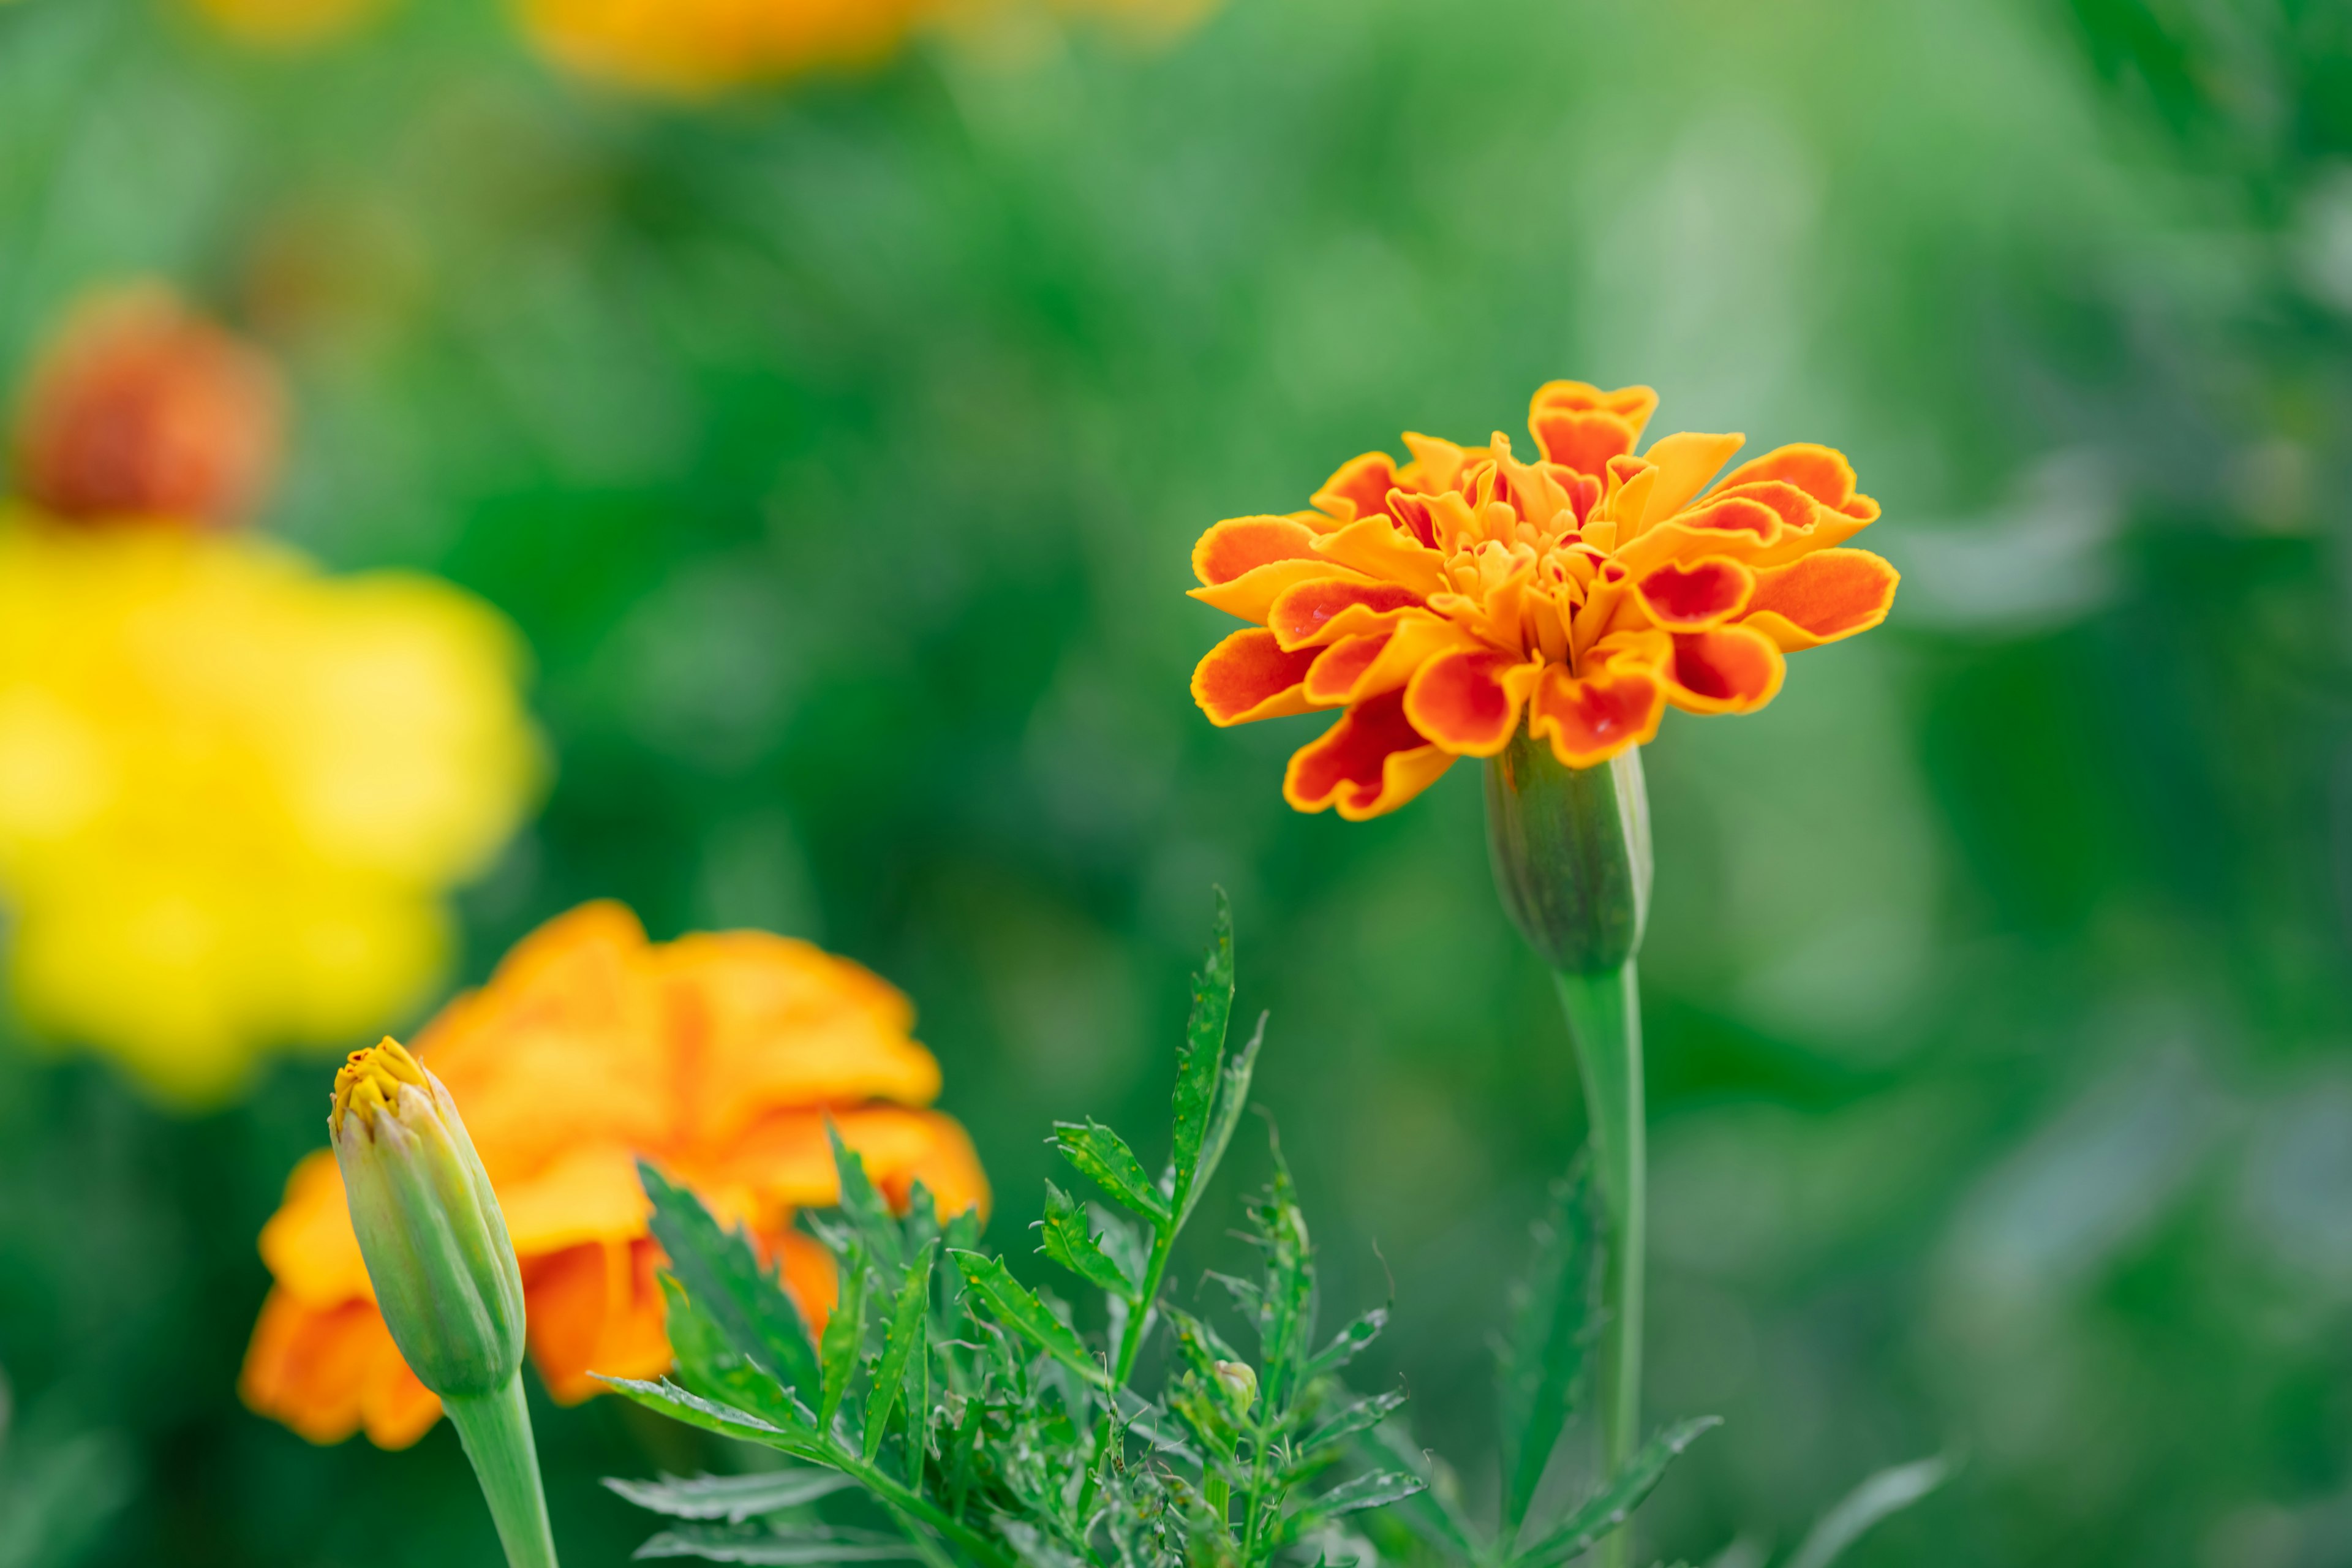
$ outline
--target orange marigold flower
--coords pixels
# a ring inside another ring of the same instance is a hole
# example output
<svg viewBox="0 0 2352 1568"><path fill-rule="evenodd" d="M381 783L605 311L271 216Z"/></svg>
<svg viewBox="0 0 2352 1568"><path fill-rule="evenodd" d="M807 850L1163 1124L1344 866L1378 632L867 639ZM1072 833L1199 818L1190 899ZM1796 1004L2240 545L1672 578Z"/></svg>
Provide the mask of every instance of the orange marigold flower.
<svg viewBox="0 0 2352 1568"><path fill-rule="evenodd" d="M226 525L242 521L259 506L278 468L283 443L286 404L277 372L266 357L191 309L161 285L138 285L94 296L75 310L34 368L24 389L13 438L16 491L54 517L87 521L139 518Z"/></svg>
<svg viewBox="0 0 2352 1568"><path fill-rule="evenodd" d="M625 907L599 901L557 918L516 946L483 989L453 1000L415 1042L457 1104L496 1193L522 1268L530 1352L555 1398L571 1404L600 1391L592 1374L652 1377L670 1365L656 1245L635 1168L640 1155L694 1189L723 1220L743 1223L781 1264L788 1288L820 1328L836 1288L828 1255L790 1226L795 1209L838 1199L825 1126L829 1119L891 1202L904 1207L919 1180L945 1215L988 1203L987 1183L962 1128L927 1106L940 1087L937 1061L908 1036L913 1009L899 992L861 967L797 941L746 931L651 943ZM246 1402L316 1442L335 1442L362 1428L387 1448L414 1443L437 1418L440 1405L404 1364L375 1306L332 1153L322 1150L298 1164L259 1247L276 1282L257 1321L240 1383Z"/></svg>
<svg viewBox="0 0 2352 1568"><path fill-rule="evenodd" d="M1339 722L1291 757L1284 792L1293 807L1361 820L1395 809L1433 784L1459 757L1493 757L1522 724L1568 767L1590 767L1653 739L1667 704L1699 713L1753 711L1780 690L1784 656L1874 627L1889 612L1898 575L1885 560L1843 543L1879 516L1842 453L1809 443L1782 447L1712 481L1744 441L1740 435L1672 434L1634 453L1657 396L1646 386L1611 391L1559 380L1536 393L1528 419L1538 458L1521 462L1503 432L1479 448L1408 432L1409 462L1370 452L1342 466L1299 512L1221 521L1194 546L1195 597L1255 624L1223 639L1196 667L1192 692L1213 723L1224 726L1316 710L1344 709Z"/></svg>

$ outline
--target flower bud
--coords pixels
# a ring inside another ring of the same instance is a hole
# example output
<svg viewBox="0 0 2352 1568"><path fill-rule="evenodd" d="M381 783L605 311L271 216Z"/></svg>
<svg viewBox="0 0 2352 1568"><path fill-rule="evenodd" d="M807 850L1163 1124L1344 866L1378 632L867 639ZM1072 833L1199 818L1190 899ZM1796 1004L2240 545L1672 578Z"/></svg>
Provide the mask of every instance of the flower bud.
<svg viewBox="0 0 2352 1568"><path fill-rule="evenodd" d="M427 1388L446 1397L488 1394L506 1388L519 1368L523 1349L525 1315L518 1263L492 1188L446 1086L388 1037L377 1047L352 1054L337 1076L330 1126L355 1231L383 1317L409 1367Z"/></svg>
<svg viewBox="0 0 2352 1568"><path fill-rule="evenodd" d="M1651 895L1652 855L1646 796L1637 747L1591 768L1572 769L1559 761L1549 745L1522 730L1486 767L1488 838L1493 871L1503 904L1525 939L1555 971L1566 973L1605 973L1621 968L1633 957L1641 941Z"/></svg>
<svg viewBox="0 0 2352 1568"><path fill-rule="evenodd" d="M1235 1361L1217 1361L1213 1367L1214 1379L1236 1420L1245 1416L1258 1399L1258 1380L1254 1369L1246 1363Z"/></svg>

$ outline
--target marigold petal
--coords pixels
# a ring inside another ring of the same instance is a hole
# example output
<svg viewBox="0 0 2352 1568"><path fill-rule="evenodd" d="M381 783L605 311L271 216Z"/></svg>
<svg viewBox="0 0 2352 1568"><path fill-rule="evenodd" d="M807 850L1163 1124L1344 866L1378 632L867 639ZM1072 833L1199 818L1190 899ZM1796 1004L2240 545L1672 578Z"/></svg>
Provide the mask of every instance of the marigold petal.
<svg viewBox="0 0 2352 1568"><path fill-rule="evenodd" d="M1700 492L1745 442L1744 435L1683 432L1668 435L1654 442L1642 456L1658 469L1658 478L1645 501L1642 521L1654 521L1672 515Z"/></svg>
<svg viewBox="0 0 2352 1568"><path fill-rule="evenodd" d="M390 1340L388 1329L384 1331L384 1344L391 1347L391 1354L380 1356L371 1366L362 1394L362 1426L372 1443L382 1449L397 1450L410 1447L427 1433L442 1414L441 1401L415 1375Z"/></svg>
<svg viewBox="0 0 2352 1568"><path fill-rule="evenodd" d="M627 1144L598 1140L568 1150L530 1175L510 1178L498 1185L499 1203L518 1255L525 1258L610 1240L623 1241L646 1233L646 1203L636 1170L636 1151Z"/></svg>
<svg viewBox="0 0 2352 1568"><path fill-rule="evenodd" d="M1396 483L1397 468L1389 454L1376 451L1360 455L1340 467L1310 499L1313 506L1342 524L1387 512L1386 497Z"/></svg>
<svg viewBox="0 0 2352 1568"><path fill-rule="evenodd" d="M1362 520L1317 540L1315 549L1328 559L1382 581L1401 584L1423 595L1444 591L1451 585L1444 571L1444 556L1381 516Z"/></svg>
<svg viewBox="0 0 2352 1568"><path fill-rule="evenodd" d="M665 1332L666 1304L656 1276L661 1251L650 1239L583 1245L536 1258L526 1266L524 1281L530 1352L552 1397L562 1404L576 1404L604 1390L596 1376L652 1377L666 1370L674 1360Z"/></svg>
<svg viewBox="0 0 2352 1568"><path fill-rule="evenodd" d="M1286 650L1273 631L1253 626L1232 634L1210 650L1195 668L1191 688L1196 702L1214 725L1224 727L1311 710L1315 705L1305 693L1303 682L1317 656L1318 649Z"/></svg>
<svg viewBox="0 0 2352 1568"><path fill-rule="evenodd" d="M1390 583L1360 583L1328 579L1300 584L1284 593L1272 606L1265 623L1286 650L1325 645L1342 636L1360 636L1391 626L1402 614L1423 608L1423 595L1405 586Z"/></svg>
<svg viewBox="0 0 2352 1568"><path fill-rule="evenodd" d="M1727 622L1748 605L1758 577L1740 563L1723 556L1707 556L1686 565L1671 561L1652 570L1633 584L1635 595L1654 624L1675 632L1699 632Z"/></svg>
<svg viewBox="0 0 2352 1568"><path fill-rule="evenodd" d="M1400 689L1351 707L1328 731L1294 754L1286 771L1284 796L1297 811L1317 812L1335 806L1347 820L1360 821L1391 811L1421 793L1452 764L1453 757L1415 731L1403 714L1403 694Z"/></svg>
<svg viewBox="0 0 2352 1568"><path fill-rule="evenodd" d="M239 1395L255 1413L278 1420L315 1444L341 1442L365 1426L381 1447L404 1447L428 1429L439 1414L439 1401L414 1380L372 1301L352 1299L328 1306L314 1306L280 1286L270 1292L257 1319L239 1379Z"/></svg>
<svg viewBox="0 0 2352 1568"><path fill-rule="evenodd" d="M814 1335L821 1336L838 1299L839 1281L837 1266L832 1255L818 1242L796 1230L782 1230L773 1239L772 1251L777 1257L781 1279Z"/></svg>
<svg viewBox="0 0 2352 1568"><path fill-rule="evenodd" d="M1852 465L1841 451L1811 442L1782 446L1742 465L1726 477L1717 493L1757 481L1776 480L1790 483L1832 510L1843 510L1857 499L1857 479Z"/></svg>
<svg viewBox="0 0 2352 1568"><path fill-rule="evenodd" d="M1257 515L1224 520L1214 524L1203 533L1193 548L1192 565L1201 584L1212 587L1234 581L1251 570L1276 561L1313 558L1317 531L1294 517Z"/></svg>
<svg viewBox="0 0 2352 1568"><path fill-rule="evenodd" d="M1423 494L1438 494L1454 488L1469 455L1464 447L1449 440L1408 431L1402 437L1413 459L1397 473L1398 486Z"/></svg>
<svg viewBox="0 0 2352 1568"><path fill-rule="evenodd" d="M1783 651L1799 651L1857 634L1881 625L1891 608L1900 575L1892 564L1869 551L1833 549L1814 552L1787 565L1770 568L1758 574L1756 591L1742 624L1769 636Z"/></svg>
<svg viewBox="0 0 2352 1568"><path fill-rule="evenodd" d="M1638 667L1609 668L1585 678L1575 677L1560 665L1547 666L1529 703L1529 733L1537 739L1549 739L1556 757L1567 767L1590 767L1654 738L1665 707L1665 687L1649 669Z"/></svg>
<svg viewBox="0 0 2352 1568"><path fill-rule="evenodd" d="M1691 561L1715 554L1751 562L1791 534L1780 511L1751 498L1731 497L1709 501L1655 524L1618 549L1614 559L1637 578L1669 561Z"/></svg>
<svg viewBox="0 0 2352 1568"><path fill-rule="evenodd" d="M1654 390L1643 384L1605 391L1594 384L1572 380L1556 380L1540 386L1531 398L1530 416L1549 409L1574 411L1600 410L1612 413L1631 423L1638 433L1654 412L1659 400Z"/></svg>
<svg viewBox="0 0 2352 1568"><path fill-rule="evenodd" d="M1526 699L1543 666L1514 655L1483 647L1447 652L1423 664L1405 689L1404 714L1412 728L1454 756L1487 757L1502 751L1516 731Z"/></svg>
<svg viewBox="0 0 2352 1568"><path fill-rule="evenodd" d="M301 1159L288 1178L280 1207L263 1226L258 1245L264 1263L280 1286L311 1306L322 1308L349 1300L373 1300L373 1288L352 1226L341 1171L331 1150L318 1150Z"/></svg>
<svg viewBox="0 0 2352 1568"><path fill-rule="evenodd" d="M1782 653L1769 637L1743 626L1731 626L1695 634L1678 634L1673 637L1673 657L1664 668L1669 700L1686 710L1704 713L1751 711L1769 701L1779 689L1786 669Z"/></svg>
<svg viewBox="0 0 2352 1568"><path fill-rule="evenodd" d="M1372 579L1321 558L1276 560L1254 568L1227 583L1188 590L1188 595L1242 619L1264 625L1274 603L1286 590L1303 583L1318 580L1364 583Z"/></svg>
<svg viewBox="0 0 2352 1568"><path fill-rule="evenodd" d="M1530 428L1547 461L1577 473L1597 476L1604 472L1609 459L1631 453L1639 437L1635 424L1612 412L1553 409L1540 411L1530 416Z"/></svg>
<svg viewBox="0 0 2352 1568"><path fill-rule="evenodd" d="M837 1178L825 1126L830 1120L845 1144L860 1155L871 1181L896 1204L903 1205L918 1180L927 1187L942 1215L989 1205L988 1186L968 1137L954 1120L937 1111L876 1106L826 1112L800 1110L778 1111L748 1131L726 1149L672 1160L673 1175L692 1187L715 1212L766 1227L793 1208L830 1206L838 1200Z"/></svg>
<svg viewBox="0 0 2352 1568"><path fill-rule="evenodd" d="M1367 635L1345 637L1324 647L1309 670L1304 684L1307 697L1316 703L1337 705L1360 700L1355 694L1357 686L1372 668L1395 635L1390 630Z"/></svg>

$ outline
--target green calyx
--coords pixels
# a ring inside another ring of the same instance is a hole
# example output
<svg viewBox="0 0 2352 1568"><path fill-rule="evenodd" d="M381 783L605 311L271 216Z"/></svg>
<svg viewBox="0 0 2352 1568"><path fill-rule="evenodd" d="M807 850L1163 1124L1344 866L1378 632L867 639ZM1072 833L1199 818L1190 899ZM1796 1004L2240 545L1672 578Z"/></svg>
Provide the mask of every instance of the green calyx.
<svg viewBox="0 0 2352 1568"><path fill-rule="evenodd" d="M1555 972L1566 974L1607 974L1622 968L1640 948L1652 884L1652 855L1646 795L1637 748L1588 769L1571 769L1559 762L1547 742L1531 738L1523 728L1504 751L1488 761L1486 777L1490 858L1501 901L1525 939Z"/></svg>
<svg viewBox="0 0 2352 1568"><path fill-rule="evenodd" d="M341 1080L331 1129L352 1221L383 1317L405 1361L426 1387L447 1400L504 1392L520 1369L524 1345L525 1315L519 1268L494 1193L446 1089L390 1042L355 1058L343 1076L360 1086L347 1092ZM360 1059L387 1053L384 1068Z"/></svg>

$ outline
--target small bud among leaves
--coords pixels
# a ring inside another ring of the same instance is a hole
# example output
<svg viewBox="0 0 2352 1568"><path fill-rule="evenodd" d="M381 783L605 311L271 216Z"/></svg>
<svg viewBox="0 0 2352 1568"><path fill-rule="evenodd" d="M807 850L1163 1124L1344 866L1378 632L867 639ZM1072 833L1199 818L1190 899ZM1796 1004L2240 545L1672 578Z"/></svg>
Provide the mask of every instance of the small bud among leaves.
<svg viewBox="0 0 2352 1568"><path fill-rule="evenodd" d="M1258 1379L1253 1368L1244 1362L1221 1360L1214 1363L1215 1381L1236 1420L1245 1417L1256 1402L1258 1395Z"/></svg>
<svg viewBox="0 0 2352 1568"><path fill-rule="evenodd" d="M388 1038L373 1048L353 1053L337 1075L330 1128L360 1247L385 1321L406 1363L426 1387L446 1398L493 1394L505 1389L517 1373L523 1350L525 1316L518 1264L495 1194L446 1088L397 1043Z"/></svg>

